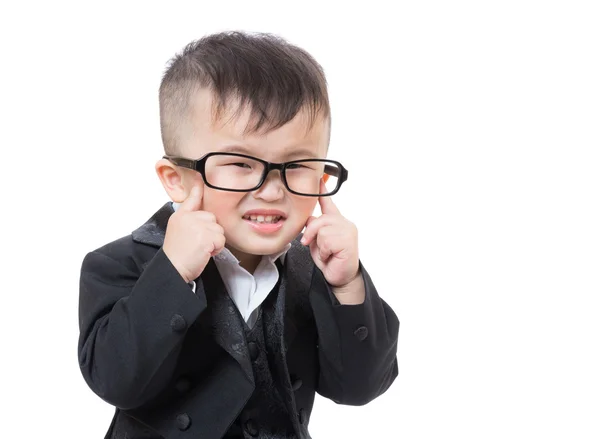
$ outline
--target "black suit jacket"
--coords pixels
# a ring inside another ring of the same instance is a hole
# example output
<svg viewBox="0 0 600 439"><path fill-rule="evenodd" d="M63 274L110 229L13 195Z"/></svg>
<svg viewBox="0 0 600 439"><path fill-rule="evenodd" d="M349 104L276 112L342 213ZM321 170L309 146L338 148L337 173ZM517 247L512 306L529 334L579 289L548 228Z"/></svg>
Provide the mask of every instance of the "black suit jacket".
<svg viewBox="0 0 600 439"><path fill-rule="evenodd" d="M87 253L81 267L79 315L80 335L78 349L80 368L89 387L105 401L116 407L115 417L107 434L108 438L159 438L174 439L195 438L220 439L240 413L254 390L254 377L241 319L231 317L237 312L212 259L198 279L195 294L179 274L162 250L168 218L174 211L169 201L143 225L131 234ZM366 289L366 301L359 305L340 305L306 248L296 240L286 255L276 309L263 315L267 326L267 347L270 360L276 366L272 372L281 389L288 410L294 414L294 426L298 437L310 438L307 427L316 392L340 404L363 405L385 392L399 373L396 354L399 322L394 312L379 296L367 272L360 266Z"/></svg>

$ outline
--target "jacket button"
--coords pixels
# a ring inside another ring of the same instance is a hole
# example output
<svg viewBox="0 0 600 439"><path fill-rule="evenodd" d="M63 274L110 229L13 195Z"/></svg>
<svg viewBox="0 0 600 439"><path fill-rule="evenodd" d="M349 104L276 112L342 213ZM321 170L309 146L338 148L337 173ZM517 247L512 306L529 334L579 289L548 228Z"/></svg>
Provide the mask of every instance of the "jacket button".
<svg viewBox="0 0 600 439"><path fill-rule="evenodd" d="M245 429L248 433L249 434L254 437L258 436L258 432L259 432L255 422L251 419L248 419L245 423Z"/></svg>
<svg viewBox="0 0 600 439"><path fill-rule="evenodd" d="M191 424L191 420L189 416L185 413L178 415L176 419L177 426L181 431L185 431L189 428Z"/></svg>
<svg viewBox="0 0 600 439"><path fill-rule="evenodd" d="M187 327L187 324L183 316L179 314L176 314L172 316L170 323L172 330L176 332L180 332L184 331Z"/></svg>
<svg viewBox="0 0 600 439"><path fill-rule="evenodd" d="M295 379L292 384L292 388L295 392L296 391L302 386L303 382L301 379Z"/></svg>
<svg viewBox="0 0 600 439"><path fill-rule="evenodd" d="M354 335L361 341L365 340L367 338L368 334L368 330L365 326L361 326L354 331Z"/></svg>
<svg viewBox="0 0 600 439"><path fill-rule="evenodd" d="M184 393L188 392L191 388L192 387L190 379L186 377L182 377L177 380L175 386L178 392L183 393Z"/></svg>
<svg viewBox="0 0 600 439"><path fill-rule="evenodd" d="M301 425L304 425L307 421L307 411L301 408L299 411L298 416L299 421Z"/></svg>
<svg viewBox="0 0 600 439"><path fill-rule="evenodd" d="M254 361L258 358L259 352L259 350L257 344L254 342L250 342L249 344L248 342L248 347L249 351L252 361Z"/></svg>

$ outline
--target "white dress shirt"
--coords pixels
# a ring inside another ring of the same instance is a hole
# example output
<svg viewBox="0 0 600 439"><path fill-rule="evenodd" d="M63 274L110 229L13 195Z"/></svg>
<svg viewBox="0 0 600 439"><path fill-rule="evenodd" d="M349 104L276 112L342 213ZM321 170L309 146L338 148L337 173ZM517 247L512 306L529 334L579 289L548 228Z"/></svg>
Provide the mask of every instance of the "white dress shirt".
<svg viewBox="0 0 600 439"><path fill-rule="evenodd" d="M279 272L274 262L279 258L282 264L291 244L288 244L283 250L275 254L263 256L253 275L240 265L240 261L233 255L229 249L225 248L213 258L227 290L231 298L236 305L241 315L251 329L257 319L259 308L279 279ZM173 202L173 207L176 211L180 203ZM195 293L195 283L191 286Z"/></svg>

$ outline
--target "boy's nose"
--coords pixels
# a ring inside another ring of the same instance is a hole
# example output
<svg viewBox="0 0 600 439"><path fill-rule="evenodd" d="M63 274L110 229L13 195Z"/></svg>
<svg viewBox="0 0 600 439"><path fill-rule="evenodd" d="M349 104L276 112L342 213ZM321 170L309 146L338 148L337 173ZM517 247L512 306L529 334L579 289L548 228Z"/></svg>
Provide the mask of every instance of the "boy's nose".
<svg viewBox="0 0 600 439"><path fill-rule="evenodd" d="M268 201L275 201L281 199L284 195L285 188L280 171L278 170L272 170L268 175L262 186L254 192L255 198L259 198Z"/></svg>

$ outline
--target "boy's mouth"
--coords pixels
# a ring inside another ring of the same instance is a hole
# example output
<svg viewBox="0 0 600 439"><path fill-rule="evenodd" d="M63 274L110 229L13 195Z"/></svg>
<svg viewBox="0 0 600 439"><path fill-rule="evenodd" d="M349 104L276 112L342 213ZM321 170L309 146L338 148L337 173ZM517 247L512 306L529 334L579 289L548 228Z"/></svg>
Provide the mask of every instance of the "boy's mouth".
<svg viewBox="0 0 600 439"><path fill-rule="evenodd" d="M245 212L242 218L256 231L262 233L272 233L276 232L282 228L283 224L287 217L285 213L279 210L269 209L256 209Z"/></svg>

